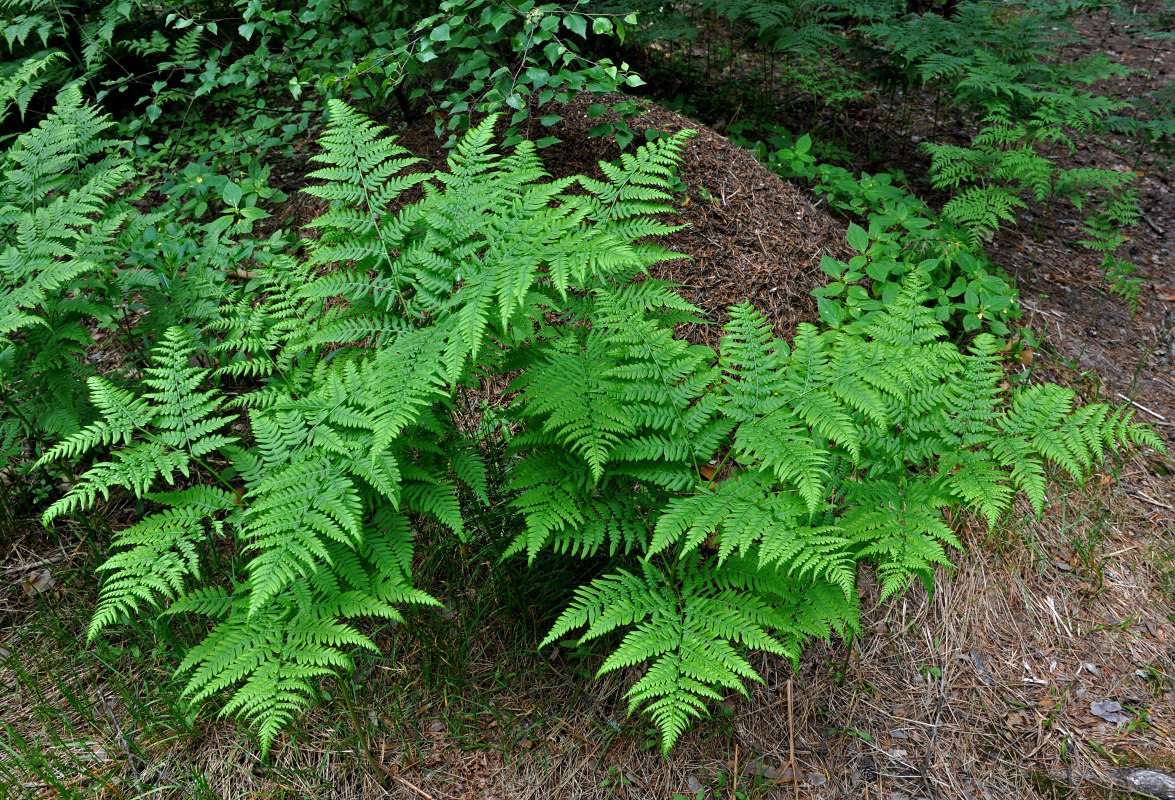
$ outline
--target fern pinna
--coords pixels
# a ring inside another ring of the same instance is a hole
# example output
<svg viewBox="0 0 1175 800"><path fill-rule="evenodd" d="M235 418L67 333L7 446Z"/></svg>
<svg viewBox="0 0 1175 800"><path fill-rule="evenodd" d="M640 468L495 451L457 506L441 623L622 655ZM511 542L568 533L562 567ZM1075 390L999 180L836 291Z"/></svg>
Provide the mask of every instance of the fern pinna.
<svg viewBox="0 0 1175 800"><path fill-rule="evenodd" d="M582 587L546 637L547 644L578 631L584 643L620 633L602 672L648 663L628 698L657 721L667 750L711 701L757 677L746 654L755 648L798 660L808 639L848 635L857 628L856 574L862 562L875 566L888 597L917 577L927 582L959 543L942 512L969 504L994 523L1021 488L1039 511L1044 502L1048 462L1080 477L1109 447L1160 445L1153 433L1103 405L1076 407L1072 392L1049 386L1002 392L994 339L980 336L966 354L947 341L915 270L889 307L830 331L802 325L791 346L772 338L769 323L748 304L732 308L719 354L676 337L676 326L700 317L667 283L641 278L648 265L675 256L649 239L676 229L664 221L675 162L689 134L658 139L602 169L607 180L549 178L528 142L501 156L492 149L494 117L471 129L439 172L404 174L415 161L376 125L334 101L313 194L332 201L302 262L283 256L260 270L266 297L222 305L216 369L196 367L201 346L182 328L170 328L156 349L140 396L97 378L90 385L102 419L65 440L44 462L110 449L45 516L79 513L121 486L159 509L117 536L90 635L150 608L211 618L211 628L180 664L193 703L231 689L222 711L255 721L264 751L313 694L317 679L350 667L350 651L375 646L353 623L360 616L400 620L403 605L437 603L411 583L416 532L425 520L457 537L470 537L462 502L491 503L481 451L457 426L467 388L510 374L511 398L485 435L508 439L506 500L518 519L504 556L534 559L543 549L579 559L609 555L612 571ZM224 379L256 381L256 388L227 400L216 386ZM234 551L232 570L210 568L209 554ZM421 197L397 208L396 196L414 185Z"/></svg>

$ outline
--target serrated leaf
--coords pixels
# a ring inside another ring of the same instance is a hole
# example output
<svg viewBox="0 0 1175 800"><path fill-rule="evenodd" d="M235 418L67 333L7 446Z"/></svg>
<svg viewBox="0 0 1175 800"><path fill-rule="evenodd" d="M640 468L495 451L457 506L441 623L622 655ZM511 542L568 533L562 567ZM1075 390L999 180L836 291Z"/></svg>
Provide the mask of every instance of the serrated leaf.
<svg viewBox="0 0 1175 800"><path fill-rule="evenodd" d="M850 246L857 251L864 254L868 248L869 242L869 235L862 227L854 223L850 223L847 230L846 238Z"/></svg>

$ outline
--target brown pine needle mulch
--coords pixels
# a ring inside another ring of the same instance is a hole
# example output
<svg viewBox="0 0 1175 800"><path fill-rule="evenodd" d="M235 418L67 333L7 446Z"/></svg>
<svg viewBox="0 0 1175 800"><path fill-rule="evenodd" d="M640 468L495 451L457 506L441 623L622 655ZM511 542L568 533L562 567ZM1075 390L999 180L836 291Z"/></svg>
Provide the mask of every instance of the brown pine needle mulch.
<svg viewBox="0 0 1175 800"><path fill-rule="evenodd" d="M687 225L683 230L662 238L661 245L691 257L657 264L651 271L652 277L681 284L681 295L704 311L715 325L686 333L696 341L716 346L727 307L750 300L775 323L777 335L789 337L799 321L815 321L815 302L809 293L828 279L818 267L824 255L845 259L851 255L844 238L844 225L834 220L803 192L757 161L750 152L703 125L653 103L646 103L647 112L630 123L640 144L649 128L668 134L687 128L697 132L683 154L679 176L688 189L678 208L681 217L665 222ZM579 174L604 180L598 162L616 160L621 153L612 137L589 137L586 132L602 119L587 116L591 103L619 100L619 96L592 97L582 94L566 105L551 107L565 119L545 131L562 141L539 151L548 170L556 178ZM424 121L405 131L399 142L435 168L443 164L445 150L433 131L432 121Z"/></svg>

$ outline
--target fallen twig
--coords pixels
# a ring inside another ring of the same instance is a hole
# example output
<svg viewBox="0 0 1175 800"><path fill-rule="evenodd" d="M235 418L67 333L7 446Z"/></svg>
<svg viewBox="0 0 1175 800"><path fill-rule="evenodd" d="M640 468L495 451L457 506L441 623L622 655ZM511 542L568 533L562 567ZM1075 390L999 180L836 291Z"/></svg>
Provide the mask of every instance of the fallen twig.
<svg viewBox="0 0 1175 800"><path fill-rule="evenodd" d="M1142 218L1147 225L1157 234L1161 236L1165 235L1164 229L1156 224L1148 215L1143 214Z"/></svg>
<svg viewBox="0 0 1175 800"><path fill-rule="evenodd" d="M100 686L95 681L93 685L101 706L111 723L127 758L127 764L133 772L136 786L141 785L143 781L143 774L136 765L136 761L145 768L151 767L149 763L135 752L132 746L132 739L125 734L114 713L112 706L107 700Z"/></svg>
<svg viewBox="0 0 1175 800"><path fill-rule="evenodd" d="M931 779L931 763L933 758L939 727L940 716L945 699L944 695L947 669L948 669L946 662L941 662L940 671L938 676L939 686L932 727L928 743L926 747L921 773L923 783L932 800L938 800L939 795Z"/></svg>
<svg viewBox="0 0 1175 800"><path fill-rule="evenodd" d="M1175 510L1172 506L1162 501L1156 499L1144 494L1140 491L1133 493L1134 497L1155 506L1164 508L1170 510Z"/></svg>
<svg viewBox="0 0 1175 800"><path fill-rule="evenodd" d="M1135 400L1121 393L1117 393L1117 397L1126 401L1139 409L1152 415L1160 420L1166 422L1166 417L1151 409L1139 403Z"/></svg>
<svg viewBox="0 0 1175 800"><path fill-rule="evenodd" d="M426 800L435 800L433 796L403 777L397 772L388 767L380 761L373 758L369 761L386 776L396 781Z"/></svg>
<svg viewBox="0 0 1175 800"><path fill-rule="evenodd" d="M2 569L3 574L13 574L30 570L39 567L46 566L58 563L64 560L68 556L62 553L61 555L39 560L34 562L7 567Z"/></svg>
<svg viewBox="0 0 1175 800"><path fill-rule="evenodd" d="M739 750L737 742L734 746L734 763L732 784L730 794L731 800L735 800L738 796L739 759Z"/></svg>

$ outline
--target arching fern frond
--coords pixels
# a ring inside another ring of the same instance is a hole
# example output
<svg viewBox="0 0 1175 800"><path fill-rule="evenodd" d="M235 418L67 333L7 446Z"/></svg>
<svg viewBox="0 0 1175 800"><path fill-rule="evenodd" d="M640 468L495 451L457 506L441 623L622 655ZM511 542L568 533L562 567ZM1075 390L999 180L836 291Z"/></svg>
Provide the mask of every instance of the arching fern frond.
<svg viewBox="0 0 1175 800"><path fill-rule="evenodd" d="M143 607L158 608L165 601L175 600L189 590L189 579L200 579L200 550L210 531L217 533L223 524L212 515L232 512L236 507L237 495L212 487L195 487L178 492L147 495L151 501L169 506L168 510L150 515L137 524L118 533L113 541L117 551L97 569L106 575L87 633L87 641L92 642L103 629L127 619Z"/></svg>
<svg viewBox="0 0 1175 800"><path fill-rule="evenodd" d="M659 517L648 552L651 556L674 546L680 559L692 558L703 545L716 551L719 566L732 556L757 557L759 568L771 568L788 577L823 580L840 586L846 595L852 594L855 578L844 538L836 526L811 526L806 501L795 492L776 490L770 474L742 473L720 482L713 491L703 489L686 498L674 498Z"/></svg>
<svg viewBox="0 0 1175 800"><path fill-rule="evenodd" d="M236 715L248 720L257 728L263 755L268 752L279 732L311 701L315 679L352 667L351 657L341 648L376 649L369 639L314 604L312 591L304 582L272 598L265 607L252 614L237 597L240 587L230 596L219 588L189 595L175 603L170 610L173 615L194 610L223 618L202 641L188 651L176 672L191 675L183 693L193 705L233 685L238 687L221 712L221 716Z"/></svg>
<svg viewBox="0 0 1175 800"><path fill-rule="evenodd" d="M105 413L103 418L46 453L38 463L45 463L63 457L75 458L100 445L122 444L107 461L100 462L83 475L80 482L42 514L45 525L60 515L90 506L98 496L108 497L111 489L119 485L129 489L138 497L144 497L159 478L174 485L176 472L188 476L192 461L237 440L218 432L234 419L217 415L222 403L213 391L198 392L209 371L189 365L197 349L182 328L171 328L155 351L144 382L151 390L140 399L109 384L104 378L91 379L93 402Z"/></svg>
<svg viewBox="0 0 1175 800"><path fill-rule="evenodd" d="M746 695L744 680L761 680L741 653L743 647L797 658L798 644L810 637L784 602L782 613L772 602L802 594L796 590L805 584L734 561L722 567L710 560L698 564L689 558L664 571L645 561L639 574L622 570L598 579L577 591L576 597L541 644L548 645L578 628L587 627L578 641L582 644L619 628L630 629L617 649L604 661L599 674L648 662L648 670L629 692L630 712L643 705L661 729L662 751L667 753L680 737L691 719L702 716L708 702L722 699L718 689L734 690ZM825 637L831 625L843 630L851 618L852 605L846 600L840 604L840 614L823 616L815 626Z"/></svg>

